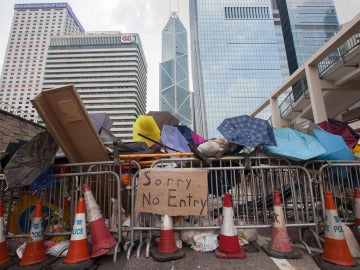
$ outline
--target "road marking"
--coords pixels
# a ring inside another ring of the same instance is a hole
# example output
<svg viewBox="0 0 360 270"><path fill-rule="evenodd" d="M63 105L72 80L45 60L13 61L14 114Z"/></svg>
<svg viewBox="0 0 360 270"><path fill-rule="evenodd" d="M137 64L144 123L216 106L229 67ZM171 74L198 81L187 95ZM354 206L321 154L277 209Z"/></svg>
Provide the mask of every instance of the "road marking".
<svg viewBox="0 0 360 270"><path fill-rule="evenodd" d="M279 268L281 270L295 270L291 264L285 259L279 259L271 257L270 257L273 261Z"/></svg>

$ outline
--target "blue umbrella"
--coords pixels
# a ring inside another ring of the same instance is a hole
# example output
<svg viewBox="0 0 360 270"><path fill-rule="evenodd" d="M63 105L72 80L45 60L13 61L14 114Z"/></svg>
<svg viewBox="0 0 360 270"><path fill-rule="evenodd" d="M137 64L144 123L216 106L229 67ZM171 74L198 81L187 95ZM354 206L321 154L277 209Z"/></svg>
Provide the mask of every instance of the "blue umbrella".
<svg viewBox="0 0 360 270"><path fill-rule="evenodd" d="M324 160L357 160L356 156L354 156L349 148L345 142L342 136L333 134L328 132L324 130L320 130L314 129L313 131L315 136L325 150L325 153L321 154L322 155L317 156L317 159Z"/></svg>
<svg viewBox="0 0 360 270"><path fill-rule="evenodd" d="M276 140L277 146L264 146L265 149L271 153L286 157L298 161L303 160L307 160L318 156L326 152L325 150L316 138L312 136L290 128L276 128L273 130Z"/></svg>
<svg viewBox="0 0 360 270"><path fill-rule="evenodd" d="M194 144L194 142L191 134L191 130L188 126L184 125L175 125L179 130L180 132L185 138L188 142Z"/></svg>
<svg viewBox="0 0 360 270"><path fill-rule="evenodd" d="M275 136L274 138L273 130L269 123L265 120L258 118L246 115L242 115L236 117L228 118L224 119L222 123L218 126L218 130L224 137L228 141L238 145L247 146L255 148L259 146L266 145L276 145Z"/></svg>
<svg viewBox="0 0 360 270"><path fill-rule="evenodd" d="M164 145L177 150L180 152L191 152L191 150L189 146L188 147L188 142L185 138L181 133L177 127L168 125L163 125L161 136L160 140ZM167 148L167 152L171 153L175 152L177 152Z"/></svg>

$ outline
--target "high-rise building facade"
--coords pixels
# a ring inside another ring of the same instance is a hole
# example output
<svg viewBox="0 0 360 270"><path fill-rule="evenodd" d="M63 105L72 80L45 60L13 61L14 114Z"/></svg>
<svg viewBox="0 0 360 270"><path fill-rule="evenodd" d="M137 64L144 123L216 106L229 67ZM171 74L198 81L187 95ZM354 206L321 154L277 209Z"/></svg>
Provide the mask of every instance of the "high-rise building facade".
<svg viewBox="0 0 360 270"><path fill-rule="evenodd" d="M1 102L11 105L28 114L36 114L35 110L31 104L30 99L41 91L45 61L49 41L51 36L60 35L68 35L74 33L84 32L84 29L74 14L70 6L66 3L45 3L41 4L15 4L14 9L14 14L2 70L0 84L0 90Z"/></svg>
<svg viewBox="0 0 360 270"><path fill-rule="evenodd" d="M109 32L88 32L90 33L68 36L60 36L51 38L47 54L43 85L43 90L70 84L75 86L86 108L89 113L102 112L107 113L112 121L111 133L125 141L133 141L132 127L138 115L146 113L147 75L147 66L139 35L131 33Z"/></svg>
<svg viewBox="0 0 360 270"><path fill-rule="evenodd" d="M280 15L283 34L287 55L289 69L290 75L322 46L339 30L339 25L333 0L310 0L306 1L302 0L276 0Z"/></svg>
<svg viewBox="0 0 360 270"><path fill-rule="evenodd" d="M192 98L191 93L189 90L189 76L188 57L187 32L181 21L176 13L172 13L167 23L162 32L162 61L160 64L160 92L159 90L160 96L160 111L168 111L178 118L181 124L191 127L192 125L192 114L191 110Z"/></svg>
<svg viewBox="0 0 360 270"><path fill-rule="evenodd" d="M267 97L288 75L285 51L282 40L278 15L274 1L268 0L190 0L190 32L191 42L193 86L194 93L195 131L208 138L221 136L216 129L225 118L247 114ZM267 119L270 114L265 112L264 115L259 116Z"/></svg>
<svg viewBox="0 0 360 270"><path fill-rule="evenodd" d="M289 72L291 74L297 70L301 65L333 36L339 29L339 25L334 4L332 0L311 0L307 1L299 0L276 0L281 20L281 24L286 50ZM306 92L307 88L307 82L305 78L303 78L292 86L292 92L293 100L296 100Z"/></svg>

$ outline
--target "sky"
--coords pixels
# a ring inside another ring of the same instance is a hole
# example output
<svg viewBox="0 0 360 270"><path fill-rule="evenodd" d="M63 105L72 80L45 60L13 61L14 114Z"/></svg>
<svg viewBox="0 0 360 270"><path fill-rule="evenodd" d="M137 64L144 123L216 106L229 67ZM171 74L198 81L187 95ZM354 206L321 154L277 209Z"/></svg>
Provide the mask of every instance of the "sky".
<svg viewBox="0 0 360 270"><path fill-rule="evenodd" d="M0 23L1 27L0 36L0 70L2 70L2 65L6 50L14 9L14 4L29 3L43 3L64 2L68 3L86 31L120 31L124 33L139 33L148 67L148 83L147 88L148 94L147 107L147 111L158 110L159 106L159 65L161 61L162 31L168 20L171 12L177 12L180 19L189 33L188 0L105 0L101 1L95 0L65 0L61 1L55 0L51 1L35 0L31 1L27 0L0 0ZM347 22L360 12L360 0L333 0L336 8L338 17L340 24ZM190 47L189 50L189 64L191 63L190 58Z"/></svg>

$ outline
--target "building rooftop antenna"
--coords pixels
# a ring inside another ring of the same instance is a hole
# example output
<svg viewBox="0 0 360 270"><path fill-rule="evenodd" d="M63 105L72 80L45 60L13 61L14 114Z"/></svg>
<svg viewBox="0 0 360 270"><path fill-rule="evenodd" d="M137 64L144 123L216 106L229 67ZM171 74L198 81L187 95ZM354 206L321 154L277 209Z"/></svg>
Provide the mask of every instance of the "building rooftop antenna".
<svg viewBox="0 0 360 270"><path fill-rule="evenodd" d="M177 16L179 15L179 0L169 0L169 11L170 17L174 15L178 15ZM172 4L175 3L172 1L176 1L176 6L176 10L172 10L175 9L175 8L172 8Z"/></svg>

